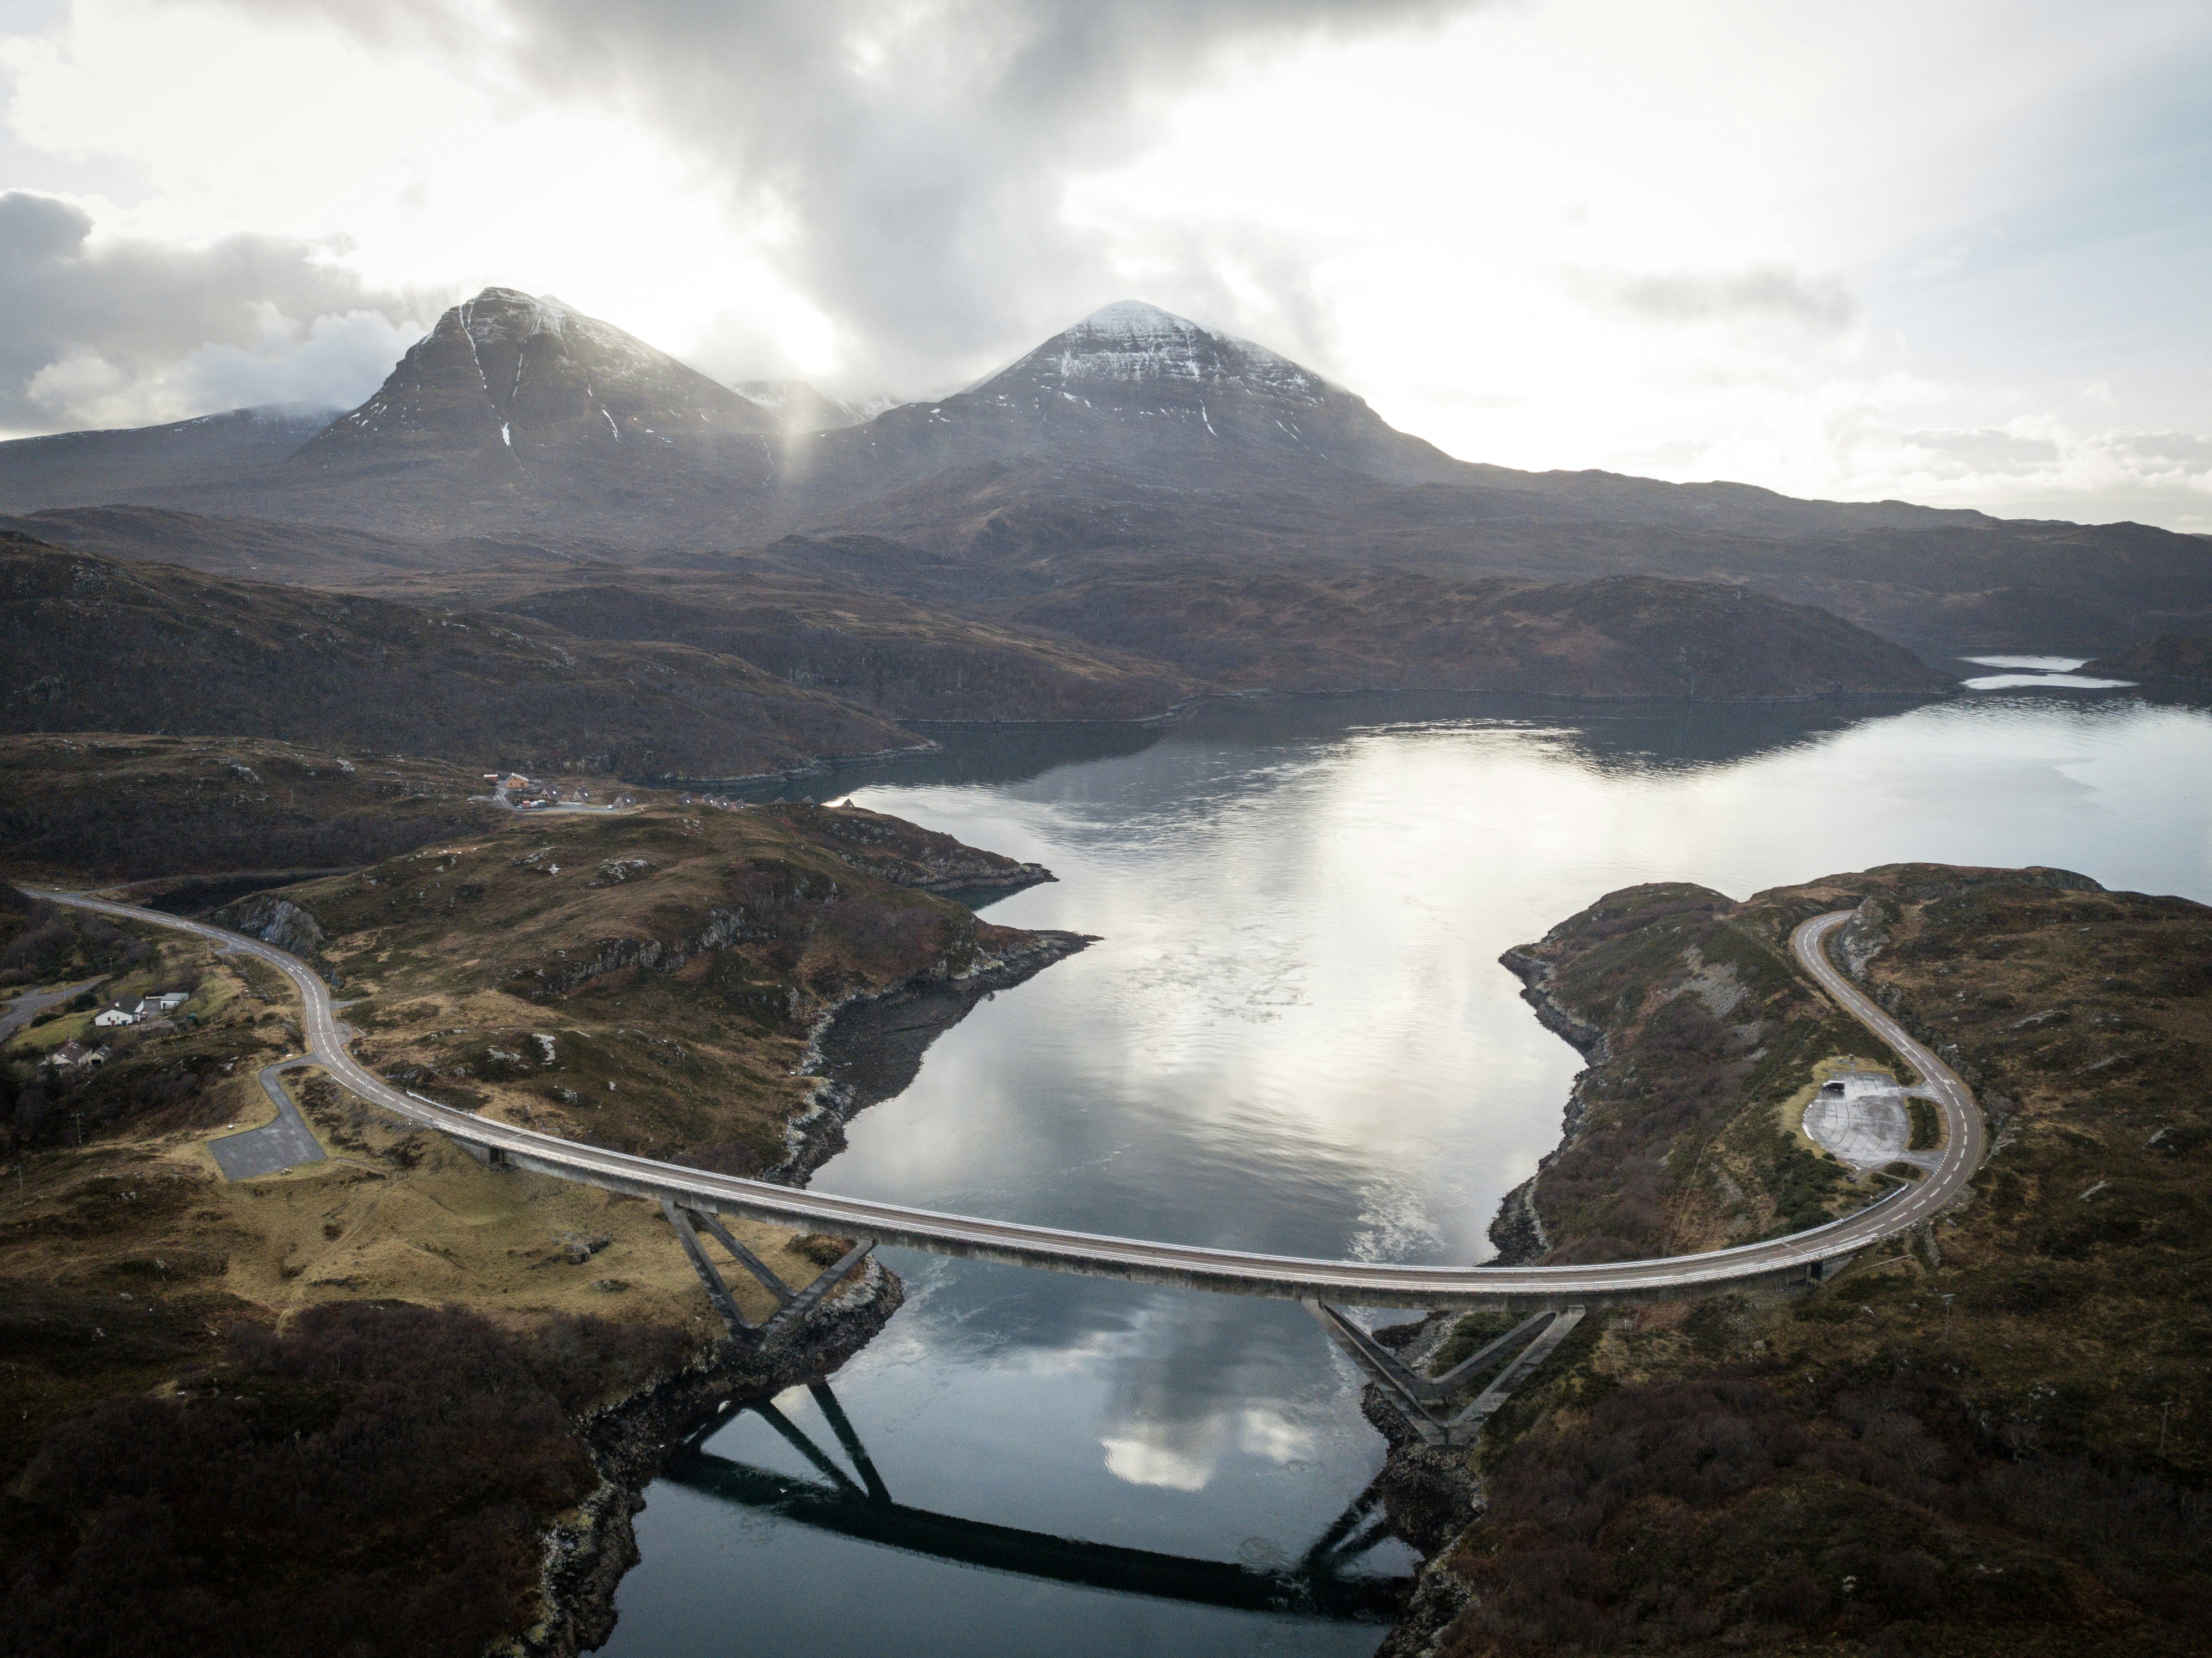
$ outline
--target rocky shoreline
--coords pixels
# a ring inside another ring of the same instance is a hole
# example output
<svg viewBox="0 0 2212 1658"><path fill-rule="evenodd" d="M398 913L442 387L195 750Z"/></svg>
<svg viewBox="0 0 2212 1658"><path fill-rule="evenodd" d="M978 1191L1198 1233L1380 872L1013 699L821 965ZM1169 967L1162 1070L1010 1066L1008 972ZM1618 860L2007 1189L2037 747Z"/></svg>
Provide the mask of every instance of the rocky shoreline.
<svg viewBox="0 0 2212 1658"><path fill-rule="evenodd" d="M1564 1114L1559 1143L1540 1160L1535 1173L1506 1194L1487 1230L1497 1254L1495 1265L1525 1266L1537 1260L1552 1248L1534 1203L1536 1187L1546 1169L1577 1139L1586 1109L1583 1090L1591 1069L1586 1069L1575 1078ZM1590 1060L1592 1069L1609 1058L1606 1033L1564 1008L1549 993L1550 967L1521 947L1506 950L1499 962L1523 981L1522 998L1534 1011L1539 1022Z"/></svg>
<svg viewBox="0 0 2212 1658"><path fill-rule="evenodd" d="M764 1351L725 1339L679 1370L599 1410L580 1424L602 1483L591 1496L549 1528L541 1573L542 1615L530 1631L491 1649L500 1658L573 1658L605 1643L615 1625L614 1596L622 1576L641 1558L631 1517L644 1507L644 1491L665 1466L667 1450L726 1409L833 1373L879 1332L903 1302L903 1285L896 1275L872 1259L862 1270L860 1289L826 1302L790 1339ZM850 996L823 1012L811 1034L801 1072L822 1078L809 1108L787 1128L790 1155L760 1177L798 1186L845 1145L844 1125L858 1110L897 1094L912 1080L927 1044L994 991L1012 987L1094 941L1085 934L1036 932L962 972L919 978L885 993Z"/></svg>
<svg viewBox="0 0 2212 1658"><path fill-rule="evenodd" d="M1395 1534L1425 1555L1405 1612L1377 1652L1376 1658L1433 1658L1442 1635L1468 1604L1473 1589L1449 1565L1450 1546L1485 1511L1487 1497L1466 1453L1430 1447L1413 1432L1393 1404L1371 1383L1363 1393L1363 1412L1389 1442L1383 1471L1378 1477ZM1577 1139L1586 1111L1583 1090L1593 1068L1609 1058L1605 1032L1561 1006L1549 993L1550 967L1518 946L1499 958L1523 983L1522 995L1541 1023L1593 1062L1577 1074L1565 1107L1560 1142L1540 1159L1535 1172L1505 1194L1488 1230L1498 1266L1526 1266L1541 1258L1551 1248L1534 1199L1545 1169ZM1423 1348L1432 1347L1455 1319L1436 1314L1413 1343Z"/></svg>
<svg viewBox="0 0 2212 1658"><path fill-rule="evenodd" d="M574 1658L605 1643L615 1625L614 1596L622 1576L640 1559L632 1517L645 1506L644 1491L664 1467L669 1449L729 1407L831 1375L878 1333L903 1301L903 1284L896 1276L872 1259L862 1267L857 1288L822 1304L792 1337L763 1351L728 1339L696 1356L692 1363L586 1417L580 1426L602 1483L582 1503L556 1521L546 1534L540 1579L541 1614L530 1630L489 1649L498 1658Z"/></svg>
<svg viewBox="0 0 2212 1658"><path fill-rule="evenodd" d="M981 958L962 972L920 976L886 992L848 997L823 1012L811 1032L799 1072L818 1079L809 1106L786 1126L786 1157L758 1177L790 1185L804 1185L816 1169L846 1147L845 1126L860 1110L901 1093L913 1080L928 1044L965 1017L977 1003L1000 990L1011 988L1096 941L1090 934L1046 930L1030 932L997 954Z"/></svg>

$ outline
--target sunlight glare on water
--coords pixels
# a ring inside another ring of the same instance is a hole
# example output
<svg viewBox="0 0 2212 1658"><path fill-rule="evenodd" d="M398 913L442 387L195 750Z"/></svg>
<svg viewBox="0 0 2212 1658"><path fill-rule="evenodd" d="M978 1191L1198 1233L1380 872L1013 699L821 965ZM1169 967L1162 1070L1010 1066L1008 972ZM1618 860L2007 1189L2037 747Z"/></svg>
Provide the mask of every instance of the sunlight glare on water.
<svg viewBox="0 0 2212 1658"><path fill-rule="evenodd" d="M1498 1202L1554 1143L1578 1056L1539 1027L1498 957L1624 884L1694 881L1734 896L1893 861L2062 865L2119 886L2212 899L2212 719L2197 712L2045 694L1963 700L1884 716L1682 708L1589 714L1465 698L1285 703L1218 710L1170 732L975 737L935 762L835 780L832 793L1054 870L1060 879L988 907L992 921L1097 934L1091 948L986 1003L933 1046L913 1086L852 1122L849 1147L814 1177L822 1189L1105 1232L1300 1254L1450 1262L1481 1260ZM1358 1413L1358 1380L1298 1309L890 1253L908 1304L835 1382L860 1438L898 1503L1059 1536L1214 1560L1297 1560L1381 1466L1382 1440ZM685 1654L746 1648L793 1654L1371 1652L1380 1625L1202 1606L982 1570L806 1527L709 1493L713 1459L820 1478L766 1423L745 1414L711 1434L693 1471L656 1485L640 1524L646 1559L623 1584L613 1654ZM1412 1557L1387 1543L1347 1569L1400 1573ZM804 1398L793 1417L825 1447L836 1442ZM823 1572L858 1591L824 1597L809 1580Z"/></svg>

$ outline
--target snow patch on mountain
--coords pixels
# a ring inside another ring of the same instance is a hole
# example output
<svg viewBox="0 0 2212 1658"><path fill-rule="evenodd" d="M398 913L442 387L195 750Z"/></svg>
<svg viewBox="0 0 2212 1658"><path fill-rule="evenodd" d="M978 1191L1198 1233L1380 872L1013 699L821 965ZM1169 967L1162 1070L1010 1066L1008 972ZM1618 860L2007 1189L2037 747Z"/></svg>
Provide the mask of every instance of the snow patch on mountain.
<svg viewBox="0 0 2212 1658"><path fill-rule="evenodd" d="M1132 386L1181 381L1196 386L1240 387L1317 405L1327 385L1299 365L1254 343L1212 330L1146 302L1122 300L1100 308L986 383L995 390L1003 382L1029 381L1073 402L1084 402L1081 386Z"/></svg>

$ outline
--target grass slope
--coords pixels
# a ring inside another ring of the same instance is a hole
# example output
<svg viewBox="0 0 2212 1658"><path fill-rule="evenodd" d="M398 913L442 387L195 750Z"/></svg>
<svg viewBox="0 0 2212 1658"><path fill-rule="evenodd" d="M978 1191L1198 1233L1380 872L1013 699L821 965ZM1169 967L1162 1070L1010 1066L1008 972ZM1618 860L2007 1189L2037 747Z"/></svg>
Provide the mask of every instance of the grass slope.
<svg viewBox="0 0 2212 1658"><path fill-rule="evenodd" d="M538 1619L544 1530L597 1487L579 1418L701 1354L721 1332L658 1209L639 1199L481 1167L446 1141L364 1108L310 1066L285 1075L328 1158L236 1184L220 1177L208 1139L271 1119L257 1072L298 1052L297 1009L276 975L185 938L13 899L0 906L0 972L18 986L107 975L102 995L190 988L172 1024L113 1033L105 1067L64 1081L36 1066L85 1016L64 1005L0 1052L9 1150L0 1236L0 1652L469 1655ZM318 956L345 984L364 1057L433 1096L568 1134L741 1172L777 1157L812 1085L794 1073L819 1014L845 998L941 979L1037 943L921 889L955 875L1017 883L1044 873L875 814L804 807L725 813L649 797L643 810L609 816L498 814L353 872L240 899L229 913ZM154 780L187 783L213 757L190 745L134 741L83 748L125 799ZM789 1283L811 1278L836 1242L738 1222L732 1229ZM839 1297L878 1319L896 1297L851 1281ZM355 799L319 769L296 784L325 808ZM732 1285L750 1317L770 1311L769 1293L738 1272ZM300 750L250 751L287 787Z"/></svg>
<svg viewBox="0 0 2212 1658"><path fill-rule="evenodd" d="M788 767L821 755L873 752L915 742L879 718L829 695L790 685L741 660L676 644L588 642L531 620L453 615L367 598L214 579L172 566L132 563L0 536L0 656L9 666L0 692L0 729L9 731L130 730L278 738L358 755L431 754L473 766L608 772L627 776L731 777Z"/></svg>
<svg viewBox="0 0 2212 1658"><path fill-rule="evenodd" d="M368 862L474 828L489 828L505 814L470 799L488 789L477 773L453 765L393 756L352 761L331 751L271 739L166 737L106 732L0 737L0 870L19 880L112 880L310 869Z"/></svg>
<svg viewBox="0 0 2212 1658"><path fill-rule="evenodd" d="M1652 1153L1693 1143L1664 1097L1688 1073L1662 1010L1686 1000L1691 944L1707 958L1717 928L1744 937L1738 972L1811 913L1863 904L1847 940L1873 993L1973 1084L1993 1127L1991 1155L1970 1199L1923 1234L1869 1253L1818 1292L1741 1296L1592 1315L1534 1385L1503 1412L1479 1451L1491 1505L1443 1563L1472 1598L1440 1639L1443 1653L2160 1654L2199 1652L2212 1610L2212 1415L2206 1158L2212 1125L2212 910L2182 900L2109 892L2062 872L1963 871L1916 865L1834 878L1732 905L1690 887L1615 894L1545 940L1553 997L1605 1026L1608 1047L1585 1090L1655 1216L1676 1208L1723 1227L1711 1169ZM1568 1182L1557 1199L1537 1188L1561 1254L1620 1232L1623 1209ZM1804 1055L1830 1046L1832 1017L1807 1005L1784 1013Z"/></svg>

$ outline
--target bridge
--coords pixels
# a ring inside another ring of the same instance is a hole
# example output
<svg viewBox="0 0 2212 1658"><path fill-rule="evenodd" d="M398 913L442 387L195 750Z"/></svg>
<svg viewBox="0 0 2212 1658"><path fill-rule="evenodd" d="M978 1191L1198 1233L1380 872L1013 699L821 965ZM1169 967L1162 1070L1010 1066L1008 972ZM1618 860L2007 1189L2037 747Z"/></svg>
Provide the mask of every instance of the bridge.
<svg viewBox="0 0 2212 1658"><path fill-rule="evenodd" d="M1437 1442L1455 1442L1480 1424L1438 1418L1430 1387L1337 1309L1342 1306L1547 1313L1547 1327L1524 1339L1539 1363L1589 1305L1666 1298L1718 1289L1816 1281L1869 1246L1926 1224L1964 1190L1984 1157L1984 1121L1965 1082L1848 981L1826 953L1826 941L1851 912L1833 912L1807 920L1791 935L1793 958L1835 1003L1883 1041L1920 1080L1912 1090L1934 1101L1945 1124L1942 1157L1926 1177L1838 1220L1776 1239L1694 1254L1589 1265L1455 1267L1302 1258L1147 1241L947 1213L714 1173L580 1144L441 1105L384 1082L352 1056L326 985L307 963L265 941L189 919L74 893L45 891L51 902L196 936L276 968L300 993L306 1054L350 1092L416 1126L445 1134L490 1168L523 1170L650 1199L660 1205L719 1312L738 1338L760 1343L781 1337L879 1244L1160 1286L1302 1301L1349 1353L1395 1397L1418 1430ZM856 1240L851 1251L805 1287L786 1284L719 1223L731 1216ZM771 1292L778 1309L757 1327L744 1319L706 1246L710 1240Z"/></svg>

